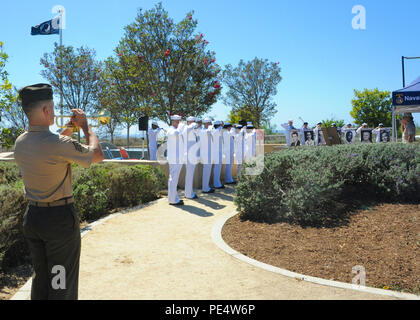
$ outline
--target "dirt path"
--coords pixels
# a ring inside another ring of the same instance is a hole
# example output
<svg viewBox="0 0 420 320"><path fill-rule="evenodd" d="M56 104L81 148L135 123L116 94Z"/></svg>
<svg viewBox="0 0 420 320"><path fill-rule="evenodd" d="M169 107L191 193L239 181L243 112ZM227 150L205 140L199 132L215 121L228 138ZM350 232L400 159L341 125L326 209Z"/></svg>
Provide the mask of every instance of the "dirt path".
<svg viewBox="0 0 420 320"><path fill-rule="evenodd" d="M228 255L216 246L211 239L211 230L216 221L231 214L235 209L233 202L233 188L227 188L210 195L200 195L198 200L184 200L186 205L182 207L169 206L166 199L162 199L150 206L111 219L93 229L82 240L82 248L79 289L79 299L204 299L376 299L386 299L387 297L343 289L323 286L293 279L262 270L240 261Z"/></svg>

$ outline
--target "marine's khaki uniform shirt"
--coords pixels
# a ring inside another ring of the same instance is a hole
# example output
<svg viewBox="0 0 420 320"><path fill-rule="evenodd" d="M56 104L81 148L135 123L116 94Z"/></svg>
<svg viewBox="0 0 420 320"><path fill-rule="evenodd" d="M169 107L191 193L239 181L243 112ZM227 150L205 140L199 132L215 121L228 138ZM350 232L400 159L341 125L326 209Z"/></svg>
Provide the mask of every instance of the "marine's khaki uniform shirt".
<svg viewBox="0 0 420 320"><path fill-rule="evenodd" d="M29 126L28 131L19 136L15 143L15 147L14 156L22 174L25 187L26 196L28 200L40 202L52 202L64 198L72 196L71 165L74 162L86 168L88 168L92 162L94 152L92 147L81 144L77 141L67 136L54 134L50 131L48 127L38 126Z"/></svg>

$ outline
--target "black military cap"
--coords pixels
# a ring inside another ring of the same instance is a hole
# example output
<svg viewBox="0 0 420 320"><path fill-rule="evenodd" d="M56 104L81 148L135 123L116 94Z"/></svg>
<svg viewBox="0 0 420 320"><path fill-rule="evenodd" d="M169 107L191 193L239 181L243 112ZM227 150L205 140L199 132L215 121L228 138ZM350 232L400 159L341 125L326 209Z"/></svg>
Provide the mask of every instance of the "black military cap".
<svg viewBox="0 0 420 320"><path fill-rule="evenodd" d="M32 103L45 100L53 100L53 92L52 88L49 84L45 84L39 83L41 84L36 84L24 87L19 92L19 96L23 106L27 106Z"/></svg>

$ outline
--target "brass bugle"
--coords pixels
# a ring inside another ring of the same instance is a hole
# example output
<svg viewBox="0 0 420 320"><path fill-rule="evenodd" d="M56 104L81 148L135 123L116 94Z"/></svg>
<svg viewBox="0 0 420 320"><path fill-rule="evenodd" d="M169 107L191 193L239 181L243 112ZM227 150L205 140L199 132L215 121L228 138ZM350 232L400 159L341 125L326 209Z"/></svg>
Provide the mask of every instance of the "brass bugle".
<svg viewBox="0 0 420 320"><path fill-rule="evenodd" d="M91 125L91 127L99 127L100 125L104 125L109 123L111 119L109 112L105 110L101 110L98 114L86 116L87 119L92 119L97 120L97 125ZM55 116L56 124L58 128L67 128L67 125L63 124L63 125L58 124L58 119L62 118L62 119L66 118L70 118L69 119L73 117L73 115L57 115L59 116ZM77 128L75 128L76 130L77 132Z"/></svg>

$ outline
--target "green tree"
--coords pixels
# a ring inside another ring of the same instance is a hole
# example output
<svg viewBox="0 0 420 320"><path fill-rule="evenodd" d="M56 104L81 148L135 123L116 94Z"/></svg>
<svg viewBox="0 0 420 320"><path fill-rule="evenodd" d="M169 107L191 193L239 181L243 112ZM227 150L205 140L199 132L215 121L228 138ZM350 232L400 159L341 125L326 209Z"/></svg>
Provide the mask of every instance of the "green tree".
<svg viewBox="0 0 420 320"><path fill-rule="evenodd" d="M132 126L137 123L139 117L151 113L150 106L146 104L146 101L143 96L139 95L136 89L127 77L121 63L112 57L110 57L105 61L106 68L109 72L110 90L114 95L115 110L118 115L118 120L127 131L127 147L129 147L129 131Z"/></svg>
<svg viewBox="0 0 420 320"><path fill-rule="evenodd" d="M112 73L110 66L110 60L107 60L103 69L101 73L101 78L98 91L98 97L97 101L98 105L96 107L97 111L106 110L110 115L111 120L107 124L100 126L100 131L110 135L111 143L114 143L114 137L115 133L121 126L121 117L120 113L121 109L121 105L118 99L118 92L116 86L112 84L114 81Z"/></svg>
<svg viewBox="0 0 420 320"><path fill-rule="evenodd" d="M322 127L331 127L331 126L334 122L338 128L341 128L345 126L346 124L344 120L339 120L334 117L331 117L333 118L323 120L321 121L322 125Z"/></svg>
<svg viewBox="0 0 420 320"><path fill-rule="evenodd" d="M244 107L243 107L239 109L232 109L229 114L228 117L228 121L233 124L238 124L240 120L244 120L248 122L252 122L254 124L256 123L255 116L251 111Z"/></svg>
<svg viewBox="0 0 420 320"><path fill-rule="evenodd" d="M351 101L353 107L350 114L354 119L356 124L360 126L361 124L366 123L372 128L376 127L379 123L383 123L385 127L392 127L392 99L391 92L387 91L380 91L376 88L371 90L365 88L363 91L355 90L353 91L355 96Z"/></svg>
<svg viewBox="0 0 420 320"><path fill-rule="evenodd" d="M12 129L4 127L2 116L4 112L8 112L13 104L16 100L16 95L13 94L12 85L8 79L8 73L6 70L6 63L8 59L8 56L4 50L4 43L0 40L0 143L1 147L7 149L11 147L14 142L12 133Z"/></svg>
<svg viewBox="0 0 420 320"><path fill-rule="evenodd" d="M130 91L135 93L135 95L144 99L143 104L148 106L148 117L159 119L167 123L170 123L170 114L174 113L198 116L208 112L216 101L221 89L217 76L220 72L220 68L215 62L215 53L205 49L209 43L202 34L196 32L197 20L193 19L193 12L188 13L184 19L177 23L173 21L159 2L153 9L144 12L140 9L134 23L125 27L125 34L115 51L123 71L122 75L125 79L124 83L130 87Z"/></svg>
<svg viewBox="0 0 420 320"><path fill-rule="evenodd" d="M73 46L59 46L56 42L53 53L45 53L43 58L41 58L41 64L45 69L41 71L41 75L49 82L54 89L55 94L59 96L62 91L64 103L71 108L80 108L88 114L94 112L97 104L97 96L101 75L102 63L96 60L96 55L94 50L86 47L81 47L75 50Z"/></svg>
<svg viewBox="0 0 420 320"><path fill-rule="evenodd" d="M22 129L23 131L27 130L29 122L27 117L24 111L23 110L21 103L17 98L11 105L10 104L9 110L5 110L3 113L3 121L5 120L10 128ZM16 87L14 87L13 92L14 92L14 96L17 97L18 95L18 91Z"/></svg>
<svg viewBox="0 0 420 320"><path fill-rule="evenodd" d="M226 66L223 75L224 84L227 86L228 90L224 98L224 102L231 107L235 112L238 110L245 110L254 115L255 126L260 127L265 122L269 121L277 111L276 106L272 99L277 93L277 86L283 78L279 75L281 70L277 63L269 62L265 60L254 58L255 59L246 63L241 59L237 67L233 68L230 64Z"/></svg>

